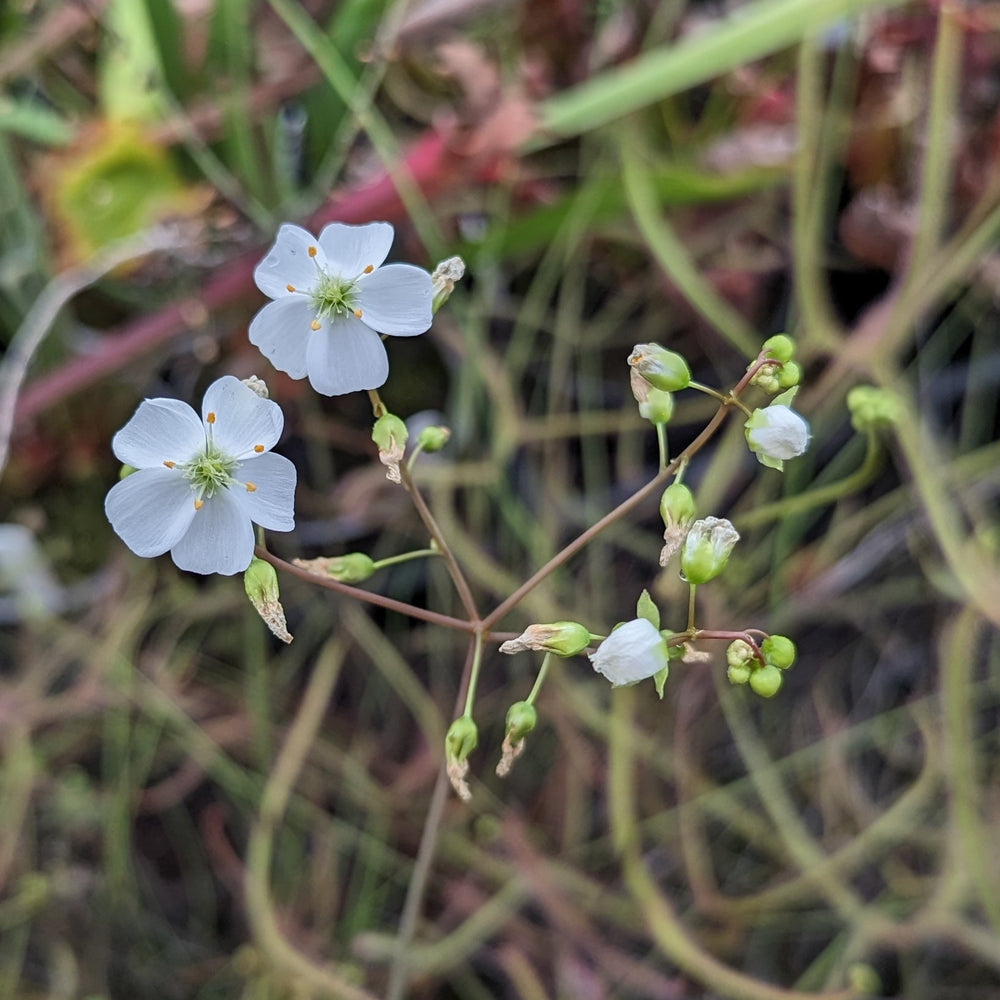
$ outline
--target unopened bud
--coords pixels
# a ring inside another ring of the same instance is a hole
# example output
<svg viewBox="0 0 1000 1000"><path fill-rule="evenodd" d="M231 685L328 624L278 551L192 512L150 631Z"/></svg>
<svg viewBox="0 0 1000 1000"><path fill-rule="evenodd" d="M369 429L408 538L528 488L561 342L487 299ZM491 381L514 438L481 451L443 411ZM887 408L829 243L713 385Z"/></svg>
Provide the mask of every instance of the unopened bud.
<svg viewBox="0 0 1000 1000"><path fill-rule="evenodd" d="M670 351L655 343L635 345L628 359L628 364L638 371L641 376L655 388L667 392L673 392L686 388L691 382L690 370L686 361L680 354Z"/></svg>
<svg viewBox="0 0 1000 1000"><path fill-rule="evenodd" d="M244 584L247 595L252 605L273 634L283 642L290 643L294 637L288 632L284 612L279 599L279 590L276 572L270 563L255 556L244 574Z"/></svg>
<svg viewBox="0 0 1000 1000"><path fill-rule="evenodd" d="M431 453L440 451L451 437L451 430L444 426L427 426L420 430L417 436L417 445L425 452Z"/></svg>
<svg viewBox="0 0 1000 1000"><path fill-rule="evenodd" d="M888 391L871 386L856 386L847 393L846 402L851 414L852 427L860 433L890 428L902 418L904 412L900 401Z"/></svg>
<svg viewBox="0 0 1000 1000"><path fill-rule="evenodd" d="M472 797L466 778L469 768L467 757L475 748L478 742L478 730L473 720L467 716L460 716L451 724L445 738L446 760L446 771L453 788L463 801L467 801Z"/></svg>
<svg viewBox="0 0 1000 1000"><path fill-rule="evenodd" d="M672 393L650 387L647 397L645 402L639 403L638 409L641 417L656 425L668 424L674 411L674 401Z"/></svg>
<svg viewBox="0 0 1000 1000"><path fill-rule="evenodd" d="M762 346L761 350L769 357L773 358L783 363L791 361L794 353L795 345L794 340L786 334L777 334L767 339Z"/></svg>
<svg viewBox="0 0 1000 1000"><path fill-rule="evenodd" d="M327 574L342 583L355 584L363 582L370 578L375 571L374 561L367 555L360 552L354 552L337 557L333 557L328 560L326 567Z"/></svg>
<svg viewBox="0 0 1000 1000"><path fill-rule="evenodd" d="M783 679L782 672L775 666L770 663L752 670L749 680L749 686L758 695L765 698L773 697L781 687Z"/></svg>
<svg viewBox="0 0 1000 1000"><path fill-rule="evenodd" d="M782 670L787 669L794 663L796 656L796 647L792 640L785 636L779 635L772 635L761 642L761 652L766 662L772 664Z"/></svg>
<svg viewBox="0 0 1000 1000"><path fill-rule="evenodd" d="M686 527L695 519L697 511L696 505L692 491L685 484L678 482L673 482L666 488L661 496L659 508L665 527L680 526Z"/></svg>

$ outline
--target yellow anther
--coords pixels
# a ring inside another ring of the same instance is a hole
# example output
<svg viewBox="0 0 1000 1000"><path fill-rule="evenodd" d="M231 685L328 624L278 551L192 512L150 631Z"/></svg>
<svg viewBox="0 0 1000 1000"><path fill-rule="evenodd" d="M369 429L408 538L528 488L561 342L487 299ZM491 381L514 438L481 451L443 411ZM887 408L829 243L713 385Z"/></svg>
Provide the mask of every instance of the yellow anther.
<svg viewBox="0 0 1000 1000"><path fill-rule="evenodd" d="M253 446L254 452L258 454L262 453L265 449L263 445L257 444Z"/></svg>
<svg viewBox="0 0 1000 1000"><path fill-rule="evenodd" d="M203 507L204 501L200 499L195 499L194 504L195 510L199 510Z"/></svg>
<svg viewBox="0 0 1000 1000"><path fill-rule="evenodd" d="M206 421L209 425L216 423L216 416L214 411L210 411L206 417Z"/></svg>
<svg viewBox="0 0 1000 1000"><path fill-rule="evenodd" d="M317 247L312 245L308 247L308 255L312 258L316 257L317 251Z"/></svg>
<svg viewBox="0 0 1000 1000"><path fill-rule="evenodd" d="M291 293L293 293L297 290L294 286L290 284L286 284L286 290Z"/></svg>
<svg viewBox="0 0 1000 1000"><path fill-rule="evenodd" d="M359 309L354 309L353 314L356 318L361 319L362 317L362 311Z"/></svg>
<svg viewBox="0 0 1000 1000"><path fill-rule="evenodd" d="M368 274L372 273L374 269L373 265L368 265L364 268L363 272L364 274Z"/></svg>
<svg viewBox="0 0 1000 1000"><path fill-rule="evenodd" d="M320 329L322 324L318 319L311 320L310 326L313 331L316 331Z"/></svg>
<svg viewBox="0 0 1000 1000"><path fill-rule="evenodd" d="M248 481L245 484L246 491L251 493L257 491L257 486L253 483Z"/></svg>
<svg viewBox="0 0 1000 1000"><path fill-rule="evenodd" d="M164 460L162 464L169 469L173 469L175 466L175 462L168 460Z"/></svg>

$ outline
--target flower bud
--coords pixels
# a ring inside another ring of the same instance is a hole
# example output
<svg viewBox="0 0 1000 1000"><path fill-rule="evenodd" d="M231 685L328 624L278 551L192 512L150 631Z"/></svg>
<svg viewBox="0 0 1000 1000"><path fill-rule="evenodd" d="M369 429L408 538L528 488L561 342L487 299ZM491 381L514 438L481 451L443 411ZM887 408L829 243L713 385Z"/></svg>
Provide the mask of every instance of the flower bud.
<svg viewBox="0 0 1000 1000"><path fill-rule="evenodd" d="M795 345L793 339L786 334L778 334L767 339L762 346L762 350L769 357L776 359L784 364L790 361L793 356Z"/></svg>
<svg viewBox="0 0 1000 1000"><path fill-rule="evenodd" d="M533 705L526 701L518 701L511 705L507 712L505 726L507 738L513 743L519 742L534 729L537 723L537 711Z"/></svg>
<svg viewBox="0 0 1000 1000"><path fill-rule="evenodd" d="M667 350L657 343L635 345L627 363L638 371L641 376L655 388L667 392L674 392L687 387L691 380L690 370L686 361L681 355Z"/></svg>
<svg viewBox="0 0 1000 1000"><path fill-rule="evenodd" d="M375 566L373 560L365 554L360 552L353 552L342 556L329 558L326 563L326 573L340 582L348 584L357 584L365 581L371 577L375 571Z"/></svg>
<svg viewBox="0 0 1000 1000"><path fill-rule="evenodd" d="M451 437L451 430L444 426L426 426L420 430L417 436L417 445L425 452L431 453L440 451Z"/></svg>
<svg viewBox="0 0 1000 1000"><path fill-rule="evenodd" d="M674 399L671 393L650 387L646 400L638 406L640 416L654 424L667 424L671 419L674 409Z"/></svg>
<svg viewBox="0 0 1000 1000"><path fill-rule="evenodd" d="M779 396L768 407L755 409L745 424L745 433L748 446L762 464L780 471L783 467L783 461L799 456L807 449L810 438L809 424L786 403L794 398L795 389L791 389Z"/></svg>
<svg viewBox="0 0 1000 1000"><path fill-rule="evenodd" d="M528 650L550 652L563 657L568 657L580 654L590 643L590 631L577 622L562 621L549 624L532 624L517 638L504 642L500 647L500 652L510 655Z"/></svg>
<svg viewBox="0 0 1000 1000"><path fill-rule="evenodd" d="M597 651L589 656L595 670L607 678L614 686L631 685L667 669L669 665L669 655L666 641L654 625L644 618L638 618L618 626L602 643Z"/></svg>
<svg viewBox="0 0 1000 1000"><path fill-rule="evenodd" d="M740 685L747 684L752 675L752 668L747 664L729 664L727 668L727 677L730 683L734 685Z"/></svg>
<svg viewBox="0 0 1000 1000"><path fill-rule="evenodd" d="M777 380L778 384L781 389L788 389L796 386L800 384L802 375L802 370L800 365L793 360L782 365L777 374Z"/></svg>
<svg viewBox="0 0 1000 1000"><path fill-rule="evenodd" d="M724 570L733 547L739 539L739 534L728 519L709 517L694 522L688 532L681 553L681 569L684 576L689 583L697 585L705 583L716 577Z"/></svg>
<svg viewBox="0 0 1000 1000"><path fill-rule="evenodd" d="M408 432L404 422L393 414L387 412L375 421L372 432L372 439L378 448L380 462L387 467L386 478L395 483L401 483L399 464L404 455Z"/></svg>
<svg viewBox="0 0 1000 1000"><path fill-rule="evenodd" d="M727 675L730 682L735 685L745 684L749 681L753 667L757 660L754 650L745 640L738 639L731 642L726 651L727 667Z"/></svg>
<svg viewBox="0 0 1000 1000"><path fill-rule="evenodd" d="M749 680L749 686L758 695L765 698L773 697L781 687L783 679L781 671L775 665L767 664L752 671Z"/></svg>
<svg viewBox="0 0 1000 1000"><path fill-rule="evenodd" d="M889 392L872 386L856 386L847 393L846 402L851 414L852 425L857 432L862 433L890 428L903 417L903 408L899 400Z"/></svg>
<svg viewBox="0 0 1000 1000"><path fill-rule="evenodd" d="M283 642L290 643L294 637L288 632L284 612L279 599L279 589L276 571L270 563L254 556L244 574L244 584L246 593L252 605L273 634Z"/></svg>
<svg viewBox="0 0 1000 1000"><path fill-rule="evenodd" d="M796 648L791 639L781 635L772 635L761 642L761 652L766 662L772 664L782 670L787 669L794 663L796 656Z"/></svg>
<svg viewBox="0 0 1000 1000"><path fill-rule="evenodd" d="M447 732L445 742L447 760L462 763L476 747L478 743L478 728L471 717L462 715L453 721Z"/></svg>

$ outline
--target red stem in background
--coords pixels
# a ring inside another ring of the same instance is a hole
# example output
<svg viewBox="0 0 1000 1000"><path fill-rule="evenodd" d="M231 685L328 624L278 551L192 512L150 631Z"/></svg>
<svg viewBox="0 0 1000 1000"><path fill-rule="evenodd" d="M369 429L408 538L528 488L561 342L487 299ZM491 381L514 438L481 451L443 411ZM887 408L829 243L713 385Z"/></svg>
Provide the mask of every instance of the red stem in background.
<svg viewBox="0 0 1000 1000"><path fill-rule="evenodd" d="M256 248L232 260L204 284L197 296L109 331L100 347L92 354L72 358L57 369L33 380L22 393L16 410L15 425L42 412L67 397L91 387L101 379L149 353L186 329L192 305L212 312L229 305L242 297L257 295L251 274L264 249ZM410 147L403 160L419 189L429 198L469 180L484 181L494 176L499 154L478 158L459 155L449 146L453 137L451 129L427 132ZM383 172L373 181L336 194L308 221L315 229L331 221L359 223L375 219L398 219L404 214L402 202L388 173Z"/></svg>

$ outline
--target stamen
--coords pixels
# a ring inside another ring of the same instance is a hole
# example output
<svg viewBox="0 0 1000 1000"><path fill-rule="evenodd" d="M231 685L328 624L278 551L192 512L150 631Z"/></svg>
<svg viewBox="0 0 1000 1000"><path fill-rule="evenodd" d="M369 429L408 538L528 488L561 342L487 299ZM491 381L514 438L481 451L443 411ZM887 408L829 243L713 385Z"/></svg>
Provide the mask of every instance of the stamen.
<svg viewBox="0 0 1000 1000"><path fill-rule="evenodd" d="M319 319L315 319L311 321L310 326L311 330L316 331L320 329L322 325Z"/></svg>
<svg viewBox="0 0 1000 1000"><path fill-rule="evenodd" d="M257 486L253 483L248 481L245 484L246 491L251 493L257 491Z"/></svg>
<svg viewBox="0 0 1000 1000"><path fill-rule="evenodd" d="M162 464L169 469L173 469L175 466L175 462L168 460L164 460Z"/></svg>
<svg viewBox="0 0 1000 1000"><path fill-rule="evenodd" d="M206 421L209 425L216 423L216 416L214 411L210 411L206 417Z"/></svg>
<svg viewBox="0 0 1000 1000"><path fill-rule="evenodd" d="M368 264L364 269L363 272L364 274L368 274L372 273L374 269L373 265Z"/></svg>
<svg viewBox="0 0 1000 1000"><path fill-rule="evenodd" d="M253 446L254 452L258 454L262 453L265 449L263 445L257 444Z"/></svg>
<svg viewBox="0 0 1000 1000"><path fill-rule="evenodd" d="M200 499L194 499L194 506L196 511L201 509L204 505L204 501Z"/></svg>
<svg viewBox="0 0 1000 1000"><path fill-rule="evenodd" d="M295 293L296 289L292 284L286 284L286 290L291 293Z"/></svg>
<svg viewBox="0 0 1000 1000"><path fill-rule="evenodd" d="M359 309L354 309L353 314L356 318L361 319L362 317L362 311Z"/></svg>
<svg viewBox="0 0 1000 1000"><path fill-rule="evenodd" d="M317 246L309 246L307 251L310 258L314 258L317 253Z"/></svg>

